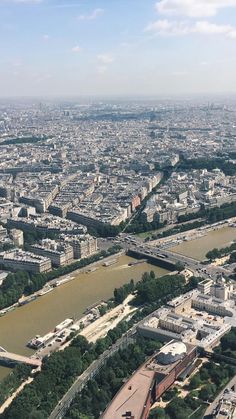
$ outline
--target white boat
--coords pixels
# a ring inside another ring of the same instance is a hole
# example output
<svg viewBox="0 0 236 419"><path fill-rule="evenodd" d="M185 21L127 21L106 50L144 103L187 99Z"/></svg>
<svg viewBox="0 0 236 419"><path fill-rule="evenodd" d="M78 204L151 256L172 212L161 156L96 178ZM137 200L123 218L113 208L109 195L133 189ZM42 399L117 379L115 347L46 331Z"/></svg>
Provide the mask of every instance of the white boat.
<svg viewBox="0 0 236 419"><path fill-rule="evenodd" d="M103 263L103 266L108 267L116 263L117 261L117 259L109 261Z"/></svg>
<svg viewBox="0 0 236 419"><path fill-rule="evenodd" d="M39 295L40 296L46 295L47 294L53 290L53 288L51 287L46 289L45 289L40 292Z"/></svg>

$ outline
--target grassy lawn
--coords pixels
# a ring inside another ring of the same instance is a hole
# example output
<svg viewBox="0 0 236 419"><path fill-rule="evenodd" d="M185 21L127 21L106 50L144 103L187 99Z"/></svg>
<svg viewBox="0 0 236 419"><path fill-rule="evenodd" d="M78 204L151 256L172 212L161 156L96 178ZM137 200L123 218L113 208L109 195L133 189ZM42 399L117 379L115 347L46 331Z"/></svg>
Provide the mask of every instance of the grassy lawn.
<svg viewBox="0 0 236 419"><path fill-rule="evenodd" d="M140 237L141 238L145 238L150 236L155 233L160 233L160 229L156 229L158 230L153 230L141 233L136 234L136 236Z"/></svg>

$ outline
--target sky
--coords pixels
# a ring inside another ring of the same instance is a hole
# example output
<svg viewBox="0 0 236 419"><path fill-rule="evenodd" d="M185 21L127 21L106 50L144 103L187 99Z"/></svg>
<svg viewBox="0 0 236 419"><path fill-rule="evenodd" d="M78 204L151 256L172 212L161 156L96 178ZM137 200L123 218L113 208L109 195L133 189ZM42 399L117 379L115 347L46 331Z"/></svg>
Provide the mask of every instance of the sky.
<svg viewBox="0 0 236 419"><path fill-rule="evenodd" d="M236 0L0 0L0 97L31 96L154 96L192 94L236 93Z"/></svg>

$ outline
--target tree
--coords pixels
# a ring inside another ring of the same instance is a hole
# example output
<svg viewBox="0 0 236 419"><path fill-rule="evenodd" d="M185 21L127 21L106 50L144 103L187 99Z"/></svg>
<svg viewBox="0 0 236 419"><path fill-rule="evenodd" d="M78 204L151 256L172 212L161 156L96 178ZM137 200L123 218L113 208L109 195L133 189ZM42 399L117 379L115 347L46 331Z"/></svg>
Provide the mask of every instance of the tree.
<svg viewBox="0 0 236 419"><path fill-rule="evenodd" d="M198 388L201 384L201 378L199 373L196 374L192 377L190 381L189 386L190 389L194 389Z"/></svg>
<svg viewBox="0 0 236 419"><path fill-rule="evenodd" d="M206 386L202 387L199 393L199 398L203 400L204 401L212 401L216 392L216 388L217 389L215 384L207 384Z"/></svg>
<svg viewBox="0 0 236 419"><path fill-rule="evenodd" d="M138 338L135 344L128 345L125 349L122 349L117 352L110 358L109 358L100 371L87 386L83 389L81 393L76 396L67 414L68 419L76 418L81 418L85 415L94 419L100 417L101 413L105 408L123 384L126 379L137 369L139 365L143 363L146 358L152 344L151 340L146 340ZM168 418L162 415L161 418ZM162 409L160 412L165 413Z"/></svg>
<svg viewBox="0 0 236 419"><path fill-rule="evenodd" d="M229 262L231 263L235 263L236 261L236 252L234 252L230 255Z"/></svg>
<svg viewBox="0 0 236 419"><path fill-rule="evenodd" d="M189 287L192 289L197 288L199 280L200 279L194 276L193 276L191 277L190 278L188 282Z"/></svg>
<svg viewBox="0 0 236 419"><path fill-rule="evenodd" d="M100 316L106 315L105 314L107 311L107 306L106 305L102 305L98 307L99 311Z"/></svg>
<svg viewBox="0 0 236 419"><path fill-rule="evenodd" d="M196 410L198 408L199 404L199 402L198 398L197 398L190 393L184 398L186 404L187 402L187 404L192 410Z"/></svg>
<svg viewBox="0 0 236 419"><path fill-rule="evenodd" d="M162 396L163 401L169 401L173 399L175 397L176 397L179 391L178 390L176 387L172 387L174 388L171 388L164 393L163 398Z"/></svg>
<svg viewBox="0 0 236 419"><path fill-rule="evenodd" d="M191 410L188 406L183 399L176 397L167 405L166 411L170 417L172 419L185 419L191 414Z"/></svg>
<svg viewBox="0 0 236 419"><path fill-rule="evenodd" d="M234 329L230 329L232 330L227 334L221 338L221 346L223 351L230 349L231 351L235 351L236 349L236 331L235 333Z"/></svg>
<svg viewBox="0 0 236 419"><path fill-rule="evenodd" d="M209 373L208 369L207 369L203 367L202 367L200 371L200 376L202 381L205 381L209 379Z"/></svg>
<svg viewBox="0 0 236 419"><path fill-rule="evenodd" d="M221 255L221 251L220 253L219 249L215 248L213 249L206 254L206 257L211 260L215 260L215 259L220 257Z"/></svg>
<svg viewBox="0 0 236 419"><path fill-rule="evenodd" d="M39 411L35 408L36 409L33 409L29 417L29 419L45 419L46 412Z"/></svg>
<svg viewBox="0 0 236 419"><path fill-rule="evenodd" d="M175 269L179 272L183 271L185 268L184 264L178 261L175 266Z"/></svg>
<svg viewBox="0 0 236 419"><path fill-rule="evenodd" d="M115 288L114 293L114 297L115 301L117 304L121 304L130 293L134 291L135 288L134 281L132 278L131 280L128 284L124 284L123 286L119 288Z"/></svg>
<svg viewBox="0 0 236 419"><path fill-rule="evenodd" d="M167 417L167 416L164 409L160 407L156 407L158 408L155 408L150 411L149 418L152 419L166 419Z"/></svg>

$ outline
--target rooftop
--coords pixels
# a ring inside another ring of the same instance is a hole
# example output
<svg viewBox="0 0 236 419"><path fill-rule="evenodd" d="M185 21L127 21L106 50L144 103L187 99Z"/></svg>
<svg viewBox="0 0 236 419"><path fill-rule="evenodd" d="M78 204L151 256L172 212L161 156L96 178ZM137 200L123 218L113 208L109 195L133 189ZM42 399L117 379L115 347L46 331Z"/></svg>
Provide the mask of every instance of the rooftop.
<svg viewBox="0 0 236 419"><path fill-rule="evenodd" d="M167 365L160 364L158 361L158 354L162 351L166 351L170 350L175 351L180 351L181 349L185 349L185 353L193 350L194 346L190 345L185 345L180 342L174 342L174 341L164 346L161 351L157 353L153 356L138 369L124 385L116 395L102 416L102 419L120 419L128 417L132 417L138 419L142 417L142 413L144 408L150 391L151 391L153 381L156 377L160 381L179 363L179 359L174 363ZM131 412L130 416L125 414Z"/></svg>

